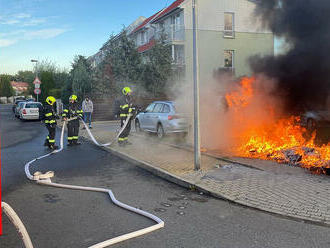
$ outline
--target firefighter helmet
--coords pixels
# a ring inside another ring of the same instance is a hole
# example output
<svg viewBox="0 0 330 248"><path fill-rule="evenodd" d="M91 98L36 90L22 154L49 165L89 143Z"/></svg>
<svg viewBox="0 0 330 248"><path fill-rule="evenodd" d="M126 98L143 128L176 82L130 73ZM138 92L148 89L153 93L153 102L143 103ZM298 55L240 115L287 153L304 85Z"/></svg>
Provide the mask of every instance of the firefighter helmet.
<svg viewBox="0 0 330 248"><path fill-rule="evenodd" d="M77 98L79 98L75 95L71 95L69 99L71 102L71 100L76 101L77 101Z"/></svg>
<svg viewBox="0 0 330 248"><path fill-rule="evenodd" d="M126 95L131 92L132 92L131 88L129 87L125 87L122 89L122 93L125 95Z"/></svg>
<svg viewBox="0 0 330 248"><path fill-rule="evenodd" d="M53 96L49 96L46 98L46 102L50 105L53 105L56 101L56 100Z"/></svg>

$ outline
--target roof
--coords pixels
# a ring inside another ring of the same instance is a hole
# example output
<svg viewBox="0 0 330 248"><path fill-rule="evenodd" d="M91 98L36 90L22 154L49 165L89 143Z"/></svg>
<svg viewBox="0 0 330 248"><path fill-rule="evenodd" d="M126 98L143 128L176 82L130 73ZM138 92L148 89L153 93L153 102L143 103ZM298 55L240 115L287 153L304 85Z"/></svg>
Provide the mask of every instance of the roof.
<svg viewBox="0 0 330 248"><path fill-rule="evenodd" d="M143 28L144 27L156 17L157 17L157 16L161 11L162 13L162 10L160 11L155 14L151 16L145 20L137 27L131 32L134 33Z"/></svg>
<svg viewBox="0 0 330 248"><path fill-rule="evenodd" d="M143 52L144 52L152 48L155 44L156 43L154 39L151 40L147 43L143 45L138 47L138 52L142 53Z"/></svg>
<svg viewBox="0 0 330 248"><path fill-rule="evenodd" d="M18 82L12 81L11 84L12 87L22 87L22 88L30 86L29 85L29 84L25 82Z"/></svg>
<svg viewBox="0 0 330 248"><path fill-rule="evenodd" d="M156 21L160 19L174 10L180 6L185 0L177 0L174 2L168 7L161 12L162 13L158 15L153 21Z"/></svg>

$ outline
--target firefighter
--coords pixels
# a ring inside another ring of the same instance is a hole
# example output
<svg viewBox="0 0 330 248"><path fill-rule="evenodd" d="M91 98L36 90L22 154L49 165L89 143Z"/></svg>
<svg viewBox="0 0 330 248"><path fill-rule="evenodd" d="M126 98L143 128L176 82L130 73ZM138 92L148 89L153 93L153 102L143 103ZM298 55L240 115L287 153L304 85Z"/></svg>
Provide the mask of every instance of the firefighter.
<svg viewBox="0 0 330 248"><path fill-rule="evenodd" d="M58 149L59 148L55 144L56 124L57 126L56 119L56 113L54 107L56 100L53 96L48 96L46 99L46 104L44 108L44 122L47 128L49 133L45 141L44 146L48 146L51 150Z"/></svg>
<svg viewBox="0 0 330 248"><path fill-rule="evenodd" d="M82 111L79 107L78 103L77 102L77 96L75 95L71 95L69 99L69 104L68 108L64 109L63 112L62 116L64 120L68 120L67 129L68 127L68 146L79 145L81 144L78 142L79 126L79 118L82 117Z"/></svg>
<svg viewBox="0 0 330 248"><path fill-rule="evenodd" d="M123 130L118 139L118 143L120 146L124 146L130 144L131 144L128 140L128 136L130 132L131 126L131 122L133 111L131 96L132 90L128 87L124 87L122 90L122 94L123 94L121 98L117 104L117 108L116 115L120 117L121 122L121 126L122 128L124 124L127 119L127 117L130 117L127 124L125 129Z"/></svg>

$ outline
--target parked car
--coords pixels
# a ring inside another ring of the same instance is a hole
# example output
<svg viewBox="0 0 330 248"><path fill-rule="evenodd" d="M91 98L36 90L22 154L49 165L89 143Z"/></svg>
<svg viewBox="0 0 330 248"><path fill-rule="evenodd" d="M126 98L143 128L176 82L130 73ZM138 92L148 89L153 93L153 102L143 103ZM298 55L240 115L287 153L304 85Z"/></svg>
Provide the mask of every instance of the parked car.
<svg viewBox="0 0 330 248"><path fill-rule="evenodd" d="M300 120L300 125L304 127L310 132L311 132L320 127L326 127L326 126L330 127L330 111L324 110L316 110L312 111L307 111L301 115Z"/></svg>
<svg viewBox="0 0 330 248"><path fill-rule="evenodd" d="M25 102L21 104L23 105L22 106L19 111L19 118L22 120L36 120L41 119L42 115L42 109L43 107L41 103L37 102Z"/></svg>
<svg viewBox="0 0 330 248"><path fill-rule="evenodd" d="M15 110L14 114L15 112L15 117L19 118L20 116L20 110L25 102L26 101L22 101L18 102L18 103L15 109Z"/></svg>
<svg viewBox="0 0 330 248"><path fill-rule="evenodd" d="M155 101L149 105L146 109L138 114L135 119L135 128L137 132L145 131L149 132L156 133L159 138L162 138L164 135L172 133L180 133L184 135L188 133L189 126L186 117L182 114L178 113L175 106L175 103L171 101Z"/></svg>
<svg viewBox="0 0 330 248"><path fill-rule="evenodd" d="M14 114L15 112L15 110L18 105L18 103L26 101L21 99L19 100L15 100L14 105L13 103L12 110Z"/></svg>

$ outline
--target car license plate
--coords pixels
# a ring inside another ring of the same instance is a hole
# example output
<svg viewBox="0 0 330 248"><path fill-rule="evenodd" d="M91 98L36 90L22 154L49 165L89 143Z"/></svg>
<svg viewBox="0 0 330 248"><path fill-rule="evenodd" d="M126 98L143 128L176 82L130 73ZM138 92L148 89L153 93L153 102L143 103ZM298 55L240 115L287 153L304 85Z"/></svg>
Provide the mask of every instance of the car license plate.
<svg viewBox="0 0 330 248"><path fill-rule="evenodd" d="M38 113L38 110L31 110L31 113Z"/></svg>

